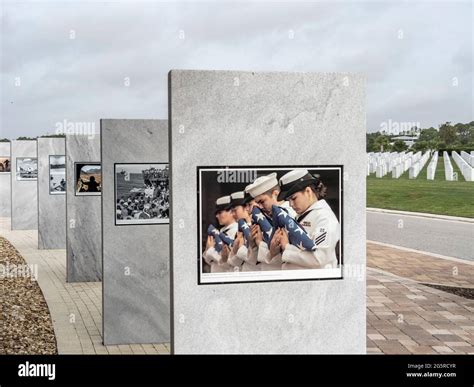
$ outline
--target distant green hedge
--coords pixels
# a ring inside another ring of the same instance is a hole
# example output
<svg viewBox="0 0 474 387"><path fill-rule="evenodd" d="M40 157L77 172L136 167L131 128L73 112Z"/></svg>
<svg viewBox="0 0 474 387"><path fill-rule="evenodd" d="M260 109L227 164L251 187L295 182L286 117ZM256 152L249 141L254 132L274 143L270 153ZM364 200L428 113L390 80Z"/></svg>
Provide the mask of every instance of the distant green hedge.
<svg viewBox="0 0 474 387"><path fill-rule="evenodd" d="M472 151L474 151L474 148L464 147L452 147L450 148L442 148L438 149L439 155L439 156L443 156L442 155L445 150L451 157L451 152L455 150L458 154L459 153L462 151L469 153Z"/></svg>

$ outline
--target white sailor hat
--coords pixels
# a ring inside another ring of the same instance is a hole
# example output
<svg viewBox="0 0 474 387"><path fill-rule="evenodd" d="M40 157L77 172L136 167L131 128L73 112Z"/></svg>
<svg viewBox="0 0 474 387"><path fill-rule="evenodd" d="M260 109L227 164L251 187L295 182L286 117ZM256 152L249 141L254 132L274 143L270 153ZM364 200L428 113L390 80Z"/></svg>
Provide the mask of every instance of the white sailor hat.
<svg viewBox="0 0 474 387"><path fill-rule="evenodd" d="M296 169L287 173L280 178L279 183L281 190L277 198L279 201L283 200L287 200L288 197L312 184L317 185L319 179L319 175L314 176L305 169Z"/></svg>
<svg viewBox="0 0 474 387"><path fill-rule="evenodd" d="M231 207L235 207L240 205L244 206L245 205L250 201L252 200L252 197L247 193L243 191L239 191L231 194Z"/></svg>
<svg viewBox="0 0 474 387"><path fill-rule="evenodd" d="M271 173L271 174L257 178L254 182L246 187L245 190L247 192L254 198L268 191L277 186L278 186L277 173Z"/></svg>
<svg viewBox="0 0 474 387"><path fill-rule="evenodd" d="M216 201L216 207L215 211L216 213L223 210L230 210L231 206L231 196L227 195L228 196L223 196L218 198Z"/></svg>

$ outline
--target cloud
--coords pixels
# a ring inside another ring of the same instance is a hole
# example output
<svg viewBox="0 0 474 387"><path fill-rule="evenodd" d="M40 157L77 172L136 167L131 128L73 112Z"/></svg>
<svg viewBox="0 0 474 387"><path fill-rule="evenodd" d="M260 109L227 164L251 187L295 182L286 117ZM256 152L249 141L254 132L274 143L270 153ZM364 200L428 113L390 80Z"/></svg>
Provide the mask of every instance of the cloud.
<svg viewBox="0 0 474 387"><path fill-rule="evenodd" d="M424 126L436 126L444 121L465 122L473 119L472 2L388 2L225 2L100 2L4 2L2 12L2 66L1 137L15 138L21 135L34 136L53 132L57 121L94 121L98 127L100 118L167 118L167 74L170 69L220 69L268 71L337 71L366 73L368 81L368 130L377 130L385 120L419 122ZM14 85L20 78L21 86Z"/></svg>

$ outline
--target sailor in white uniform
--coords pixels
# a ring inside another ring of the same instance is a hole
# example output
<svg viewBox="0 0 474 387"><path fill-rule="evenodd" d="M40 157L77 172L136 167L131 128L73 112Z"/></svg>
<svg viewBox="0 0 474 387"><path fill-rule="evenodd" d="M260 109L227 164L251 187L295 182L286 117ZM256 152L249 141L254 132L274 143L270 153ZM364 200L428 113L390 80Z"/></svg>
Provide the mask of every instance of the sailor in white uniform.
<svg viewBox="0 0 474 387"><path fill-rule="evenodd" d="M221 227L219 231L234 239L237 233L238 225L235 221L231 211L231 196L224 196L216 199L216 206L215 215L219 224ZM212 236L208 236L206 245L206 249L203 254L204 259L211 267L210 273L232 271L233 267L227 263L227 261L230 250L228 246L224 244L220 253L215 249L215 241Z"/></svg>
<svg viewBox="0 0 474 387"><path fill-rule="evenodd" d="M326 188L317 175L313 176L304 169L298 169L289 172L280 178L281 191L278 197L279 200L289 200L290 205L298 213L297 220L317 246L315 251L304 251L289 243L286 231L282 229L276 235L283 253L281 258L283 262L282 269L334 268L337 264L336 246L340 238L340 225L336 216L324 198L326 194Z"/></svg>
<svg viewBox="0 0 474 387"><path fill-rule="evenodd" d="M245 191L253 197L256 204L262 211L271 224L272 222L272 205L278 206L286 210L291 217L295 218L296 214L287 201L277 199L280 192L280 188L278 182L276 172L271 174L257 178L253 183L246 187ZM280 270L282 265L281 254L281 249L279 245L272 241L269 248L267 244L263 241L262 231L258 225L252 225L252 236L255 240L258 248L257 260L262 271L276 270Z"/></svg>
<svg viewBox="0 0 474 387"><path fill-rule="evenodd" d="M229 255L228 264L232 265L234 271L241 271L245 272L254 271L259 271L260 269L259 265L257 265L257 254L258 250L254 239L250 236L247 247L243 233L238 231L235 240ZM243 220L245 221L244 227L247 227L250 233L251 223L251 211L253 198L247 193L240 191L231 194L231 205L233 216L236 221Z"/></svg>

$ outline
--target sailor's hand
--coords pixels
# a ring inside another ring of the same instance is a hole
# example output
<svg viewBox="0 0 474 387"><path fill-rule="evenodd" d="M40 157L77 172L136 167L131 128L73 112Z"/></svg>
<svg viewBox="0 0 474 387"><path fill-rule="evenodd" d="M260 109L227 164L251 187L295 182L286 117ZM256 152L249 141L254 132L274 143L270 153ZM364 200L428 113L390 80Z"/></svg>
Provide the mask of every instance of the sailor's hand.
<svg viewBox="0 0 474 387"><path fill-rule="evenodd" d="M270 243L270 257L273 257L281 253L280 243L281 239L281 229L278 229L275 233Z"/></svg>
<svg viewBox="0 0 474 387"><path fill-rule="evenodd" d="M237 252L244 242L243 234L240 232L238 232L233 244L232 251L233 255L237 254Z"/></svg>
<svg viewBox="0 0 474 387"><path fill-rule="evenodd" d="M208 249L215 247L215 241L213 237L212 236L208 236L206 246L206 250L210 250Z"/></svg>
<svg viewBox="0 0 474 387"><path fill-rule="evenodd" d="M263 235L259 225L255 224L251 226L251 234L253 239L254 239L257 246L263 241Z"/></svg>
<svg viewBox="0 0 474 387"><path fill-rule="evenodd" d="M288 234L286 230L282 228L280 231L279 243L282 250L285 250L287 246L289 243L289 239Z"/></svg>
<svg viewBox="0 0 474 387"><path fill-rule="evenodd" d="M227 262L227 261L229 254L230 250L228 246L224 244L224 245L221 252L221 262Z"/></svg>

